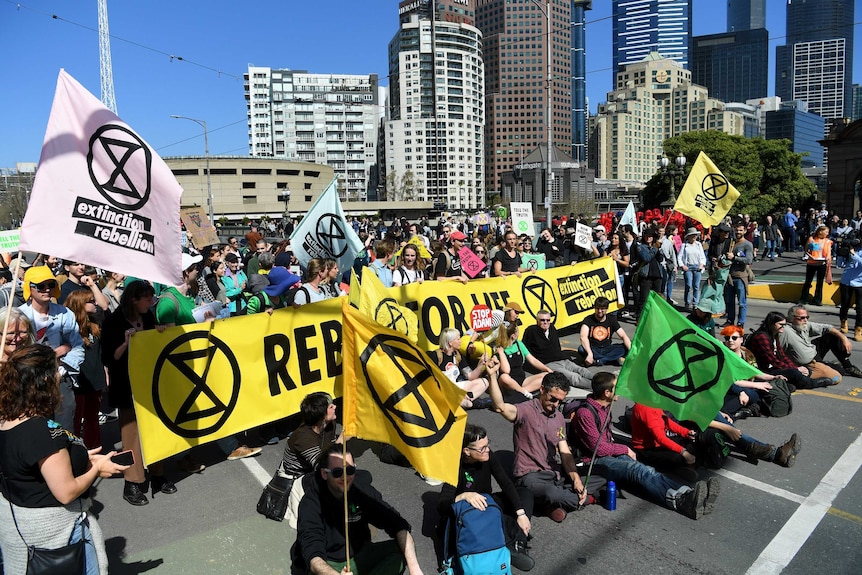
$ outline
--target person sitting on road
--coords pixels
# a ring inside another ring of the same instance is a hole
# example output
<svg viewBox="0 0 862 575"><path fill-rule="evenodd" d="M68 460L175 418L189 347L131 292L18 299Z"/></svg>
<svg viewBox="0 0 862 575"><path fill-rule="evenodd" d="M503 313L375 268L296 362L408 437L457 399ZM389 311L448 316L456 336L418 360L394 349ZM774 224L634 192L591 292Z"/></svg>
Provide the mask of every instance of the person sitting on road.
<svg viewBox="0 0 862 575"><path fill-rule="evenodd" d="M531 354L553 371L562 373L569 379L570 385L583 389L591 389L592 372L571 360L572 354L563 351L558 333L552 322L551 314L548 310L542 309L536 314L537 324L528 327L524 330L523 343Z"/></svg>
<svg viewBox="0 0 862 575"><path fill-rule="evenodd" d="M447 523L454 519L452 504L465 499L474 508L483 510L488 506L484 494L490 494L503 512L503 528L511 554L513 566L522 571L530 571L534 565L534 560L528 555L527 543L531 528L531 519L533 508L533 494L523 486L516 487L491 448L487 432L483 427L468 423L465 428L457 486L446 484L442 487L437 507L439 520L435 535L442 548ZM503 493L492 493L492 476ZM438 565L442 563L442 554L438 554Z"/></svg>
<svg viewBox="0 0 862 575"><path fill-rule="evenodd" d="M564 401L569 390L569 385L565 375L554 373L548 374L543 383L540 393L531 401L515 405L504 401L498 380L499 362L491 361L486 368L491 382L488 391L492 401L493 409L513 424L514 458L513 472L517 486L526 488L533 494L535 503L553 520L558 523L564 520L568 512L579 509L588 502L588 494L578 473L576 462L565 436L565 420L558 407Z"/></svg>
<svg viewBox="0 0 862 575"><path fill-rule="evenodd" d="M580 329L580 344L578 351L584 358L587 366L616 364L621 366L625 360L625 356L631 348L631 341L615 317L607 314L610 302L607 297L598 297L595 301L593 314L584 319ZM621 339L623 343L612 344L612 338L615 333Z"/></svg>
<svg viewBox="0 0 862 575"><path fill-rule="evenodd" d="M632 447L638 461L661 472L669 471L687 479L692 475L694 481L698 480L696 472L692 473L696 460L694 444L698 432L686 428L659 408L651 407L636 402L632 411L631 423Z"/></svg>
<svg viewBox="0 0 862 575"><path fill-rule="evenodd" d="M733 420L721 411L713 421L709 422L709 427L720 431L733 445L739 451L755 459L772 462L783 467L792 467L795 462L796 456L801 449L802 442L794 432L790 439L780 446L765 443L745 434L733 425Z"/></svg>
<svg viewBox="0 0 862 575"><path fill-rule="evenodd" d="M484 393L488 386L488 381L481 376L489 356L482 356L479 360L477 367L473 369L469 368L459 350L461 343L461 336L459 330L452 328L446 328L441 331L438 349L427 353L442 372L454 383L465 392L465 396L461 403L461 407L465 409L471 409L475 400Z"/></svg>
<svg viewBox="0 0 862 575"><path fill-rule="evenodd" d="M532 399L533 393L539 390L542 385L543 378L552 370L534 357L519 339L520 333L516 322L504 322L500 329L496 345L496 352L501 365L500 369L499 382L505 390L504 395L509 403L517 403ZM523 367L528 363L536 369L539 373L528 375Z"/></svg>
<svg viewBox="0 0 862 575"><path fill-rule="evenodd" d="M319 469L315 474L315 480L309 482L299 507L296 541L290 549L292 575L354 573L346 568L348 557L356 573L373 573L377 575L400 575L406 567L409 575L421 575L422 571L417 558L410 524L393 508L354 480L357 470L352 453L340 445L333 445L324 451ZM372 542L370 524L385 532L393 539ZM345 524L350 525L350 548L348 551L344 530ZM345 491L348 500L345 506Z"/></svg>
<svg viewBox="0 0 862 575"><path fill-rule="evenodd" d="M812 378L830 378L834 384L840 383L842 377L840 373L823 362L824 356L831 351L840 362L845 373L855 377L862 377L862 373L850 360L852 342L839 330L827 324L809 321L809 313L804 305L794 305L788 310L787 318L791 328L783 330L778 336L778 341L787 353L788 357L797 364L809 368Z"/></svg>
<svg viewBox="0 0 862 575"><path fill-rule="evenodd" d="M616 375L609 372L599 372L592 378L593 393L588 396L586 402L576 408L569 429L568 437L579 447L582 453L595 453L594 472L609 480L638 491L655 504L662 505L695 520L713 511L721 487L717 478L711 478L707 481L698 481L693 488L682 484L638 461L637 456L631 448L615 442L610 429L611 407L615 397Z"/></svg>
<svg viewBox="0 0 862 575"><path fill-rule="evenodd" d="M787 328L787 320L783 314L774 311L768 313L761 324L760 328L747 339L747 347L756 359L758 368L763 372L775 375L784 375L789 383L798 389L806 389L834 385L835 383L831 378L827 377L812 379L810 370L804 366L800 366L789 358L784 348L779 342L780 333Z"/></svg>

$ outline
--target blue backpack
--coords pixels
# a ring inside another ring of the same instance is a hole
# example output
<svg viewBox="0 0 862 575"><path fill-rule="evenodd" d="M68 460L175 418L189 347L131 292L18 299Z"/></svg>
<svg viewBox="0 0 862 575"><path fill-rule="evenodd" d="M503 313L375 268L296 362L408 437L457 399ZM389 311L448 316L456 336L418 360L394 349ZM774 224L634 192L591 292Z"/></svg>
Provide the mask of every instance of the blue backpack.
<svg viewBox="0 0 862 575"><path fill-rule="evenodd" d="M504 574L511 575L510 552L507 547L502 520L502 511L493 498L488 495L484 495L488 505L484 511L474 508L466 501L459 501L452 504L454 517L447 525L444 543L444 574L449 575L493 575ZM450 530L454 526L456 551L452 554L449 548L450 538Z"/></svg>

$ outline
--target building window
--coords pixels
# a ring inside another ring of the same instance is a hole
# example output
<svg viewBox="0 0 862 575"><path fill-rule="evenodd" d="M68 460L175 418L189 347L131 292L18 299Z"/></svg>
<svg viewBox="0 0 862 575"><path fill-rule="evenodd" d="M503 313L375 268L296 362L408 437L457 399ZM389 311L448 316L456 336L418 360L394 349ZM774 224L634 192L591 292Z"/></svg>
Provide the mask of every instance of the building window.
<svg viewBox="0 0 862 575"><path fill-rule="evenodd" d="M257 200L256 196L247 195L243 195L243 204L256 204Z"/></svg>
<svg viewBox="0 0 862 575"><path fill-rule="evenodd" d="M256 182L242 182L242 189L255 189L256 187Z"/></svg>

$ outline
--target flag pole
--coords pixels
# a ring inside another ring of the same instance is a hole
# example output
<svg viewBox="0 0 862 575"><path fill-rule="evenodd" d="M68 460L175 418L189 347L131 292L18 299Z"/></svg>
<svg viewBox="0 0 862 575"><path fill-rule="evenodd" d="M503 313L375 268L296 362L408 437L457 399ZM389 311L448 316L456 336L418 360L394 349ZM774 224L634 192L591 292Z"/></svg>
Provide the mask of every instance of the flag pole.
<svg viewBox="0 0 862 575"><path fill-rule="evenodd" d="M346 567L348 572L352 571L350 564L349 522L348 509L348 489L344 488L343 492L344 518L345 526L344 532L345 540L345 547ZM342 441L342 476L345 487L347 483L346 445L346 441Z"/></svg>
<svg viewBox="0 0 862 575"><path fill-rule="evenodd" d="M587 473L586 478L583 483L585 492L587 490L589 481L597 454L597 452L603 436L610 424L612 418L610 409L609 409L607 418L599 431L599 435L595 447L591 456L590 462Z"/></svg>
<svg viewBox="0 0 862 575"><path fill-rule="evenodd" d="M5 352L6 337L8 333L8 328L10 320L12 304L15 296L15 292L17 285L17 279L22 255L19 249L15 268L13 275L12 284L9 297L7 302L6 315L3 328L2 337L0 340L0 358L2 358Z"/></svg>

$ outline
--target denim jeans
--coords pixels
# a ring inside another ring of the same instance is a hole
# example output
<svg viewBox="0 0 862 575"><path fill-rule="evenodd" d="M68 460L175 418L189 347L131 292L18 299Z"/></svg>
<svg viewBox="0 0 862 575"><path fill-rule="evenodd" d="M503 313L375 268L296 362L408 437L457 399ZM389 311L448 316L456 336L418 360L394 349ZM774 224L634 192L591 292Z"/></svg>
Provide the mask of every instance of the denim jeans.
<svg viewBox="0 0 862 575"><path fill-rule="evenodd" d="M684 274L685 287L684 296L684 304L687 306L693 307L697 305L699 301L702 272L695 269L689 268L689 270L683 272Z"/></svg>
<svg viewBox="0 0 862 575"><path fill-rule="evenodd" d="M747 318L747 300L746 287L745 283L742 279L729 277L724 289L724 293L727 317L728 322L732 324L744 325ZM738 299L739 305L739 314L737 320L735 300Z"/></svg>
<svg viewBox="0 0 862 575"><path fill-rule="evenodd" d="M83 538L85 542L85 556L86 566L84 575L99 575L100 571L97 554L90 530L87 523L81 523L83 519L79 518L75 523L69 543L77 543Z"/></svg>
<svg viewBox="0 0 862 575"><path fill-rule="evenodd" d="M626 455L613 457L609 456L600 457L595 460L594 472L610 481L620 482L632 488L640 490L647 499L656 504L669 507L667 495L668 491L679 489L682 485L657 471L653 468L632 459Z"/></svg>
<svg viewBox="0 0 862 575"><path fill-rule="evenodd" d="M763 255L765 257L769 257L770 259L774 259L776 255L776 250L777 240L766 240L766 246L765 251Z"/></svg>
<svg viewBox="0 0 862 575"><path fill-rule="evenodd" d="M661 293L669 302L672 298L672 294L676 277L676 270L669 270L665 267L662 267L662 289Z"/></svg>

